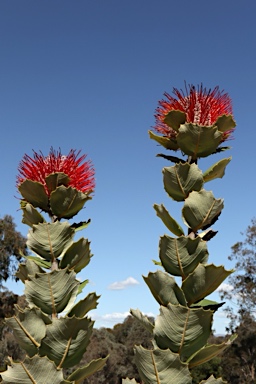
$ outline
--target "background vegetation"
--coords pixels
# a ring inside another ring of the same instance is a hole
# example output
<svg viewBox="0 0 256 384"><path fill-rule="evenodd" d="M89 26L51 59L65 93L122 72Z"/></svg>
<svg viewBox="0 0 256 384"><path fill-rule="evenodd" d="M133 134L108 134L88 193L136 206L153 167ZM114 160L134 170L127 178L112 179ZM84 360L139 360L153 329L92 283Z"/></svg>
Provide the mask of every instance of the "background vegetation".
<svg viewBox="0 0 256 384"><path fill-rule="evenodd" d="M202 380L208 378L212 373L216 378L221 376L230 384L255 384L256 356L256 323L254 315L256 307L256 287L255 283L256 261L256 219L252 219L244 234L244 240L236 243L232 248L232 252L229 258L235 261L236 272L230 276L228 282L233 287L232 291L221 291L222 299L228 300L230 304L227 308L227 315L230 319L230 323L227 329L227 334L235 333L239 336L223 354L192 370L193 384L197 384ZM141 344L148 349L152 348L151 335L138 321L129 315L123 323L115 325L112 329L108 328L94 329L89 346L81 362L81 366L95 358L110 356L104 368L87 379L82 384L120 384L122 379L126 377L140 381L134 359L133 346ZM1 235L0 240L0 258L1 266L0 283L1 287L0 298L0 367L4 367L9 355L14 360L23 359L24 353L17 343L10 329L5 326L4 318L14 315L14 304L18 303L23 309L26 305L25 297L16 295L3 286L7 276L11 277L21 257L17 249L21 249L26 252L25 240L20 233L16 232L13 220L10 216L5 216L0 222ZM220 336L212 335L210 342L219 344L228 336Z"/></svg>

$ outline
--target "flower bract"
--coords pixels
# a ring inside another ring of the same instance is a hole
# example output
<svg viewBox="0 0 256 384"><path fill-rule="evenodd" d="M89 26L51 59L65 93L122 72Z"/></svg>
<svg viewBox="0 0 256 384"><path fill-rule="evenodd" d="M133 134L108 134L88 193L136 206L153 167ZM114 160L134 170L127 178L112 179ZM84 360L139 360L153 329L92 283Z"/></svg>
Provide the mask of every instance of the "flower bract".
<svg viewBox="0 0 256 384"><path fill-rule="evenodd" d="M84 193L92 192L95 187L94 170L90 160L85 161L86 155L80 155L80 151L78 151L71 149L67 155L62 155L61 150L55 151L52 147L48 155L44 156L42 152L34 152L33 158L26 154L20 162L18 169L17 184L17 188L24 181L27 179L32 181L39 182L44 185L45 190L48 195L52 192L48 189L45 178L49 175L55 173L63 173L67 175L69 179L68 185Z"/></svg>
<svg viewBox="0 0 256 384"><path fill-rule="evenodd" d="M169 112L176 110L186 113L186 123L190 123L205 126L212 126L221 115L232 115L232 102L230 96L222 90L221 92L217 85L213 90L204 88L202 84L196 88L194 85L185 86L185 91L173 88L174 97L167 93L164 94L165 99L161 100L155 114L156 123L154 129L165 136L171 138L175 138L178 133L164 122L164 121ZM223 134L222 142L229 138L234 129L231 129Z"/></svg>

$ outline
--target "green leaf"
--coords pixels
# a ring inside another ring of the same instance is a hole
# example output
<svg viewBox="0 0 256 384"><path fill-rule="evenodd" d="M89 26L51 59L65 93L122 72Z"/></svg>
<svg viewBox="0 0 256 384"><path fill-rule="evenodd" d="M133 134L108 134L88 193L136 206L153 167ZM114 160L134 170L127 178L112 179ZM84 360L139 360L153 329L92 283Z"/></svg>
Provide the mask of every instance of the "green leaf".
<svg viewBox="0 0 256 384"><path fill-rule="evenodd" d="M89 282L89 280L87 279L82 282L80 282L78 289L77 295L78 295L82 292L84 288Z"/></svg>
<svg viewBox="0 0 256 384"><path fill-rule="evenodd" d="M153 272L155 273L150 272L147 277L143 277L150 290L157 302L161 305L166 306L170 303L174 305L179 305L187 306L186 300L184 294L180 288L176 283L174 278L165 272L159 271Z"/></svg>
<svg viewBox="0 0 256 384"><path fill-rule="evenodd" d="M60 262L59 267L63 269L67 267L70 269L72 269L77 273L81 271L82 269L88 265L92 256L90 249L90 242L86 239L82 238L77 241L78 242L73 242L71 245L66 251L63 257Z"/></svg>
<svg viewBox="0 0 256 384"><path fill-rule="evenodd" d="M27 259L27 260L31 260L33 261L39 266L43 268L50 269L51 267L51 262L48 262L43 259L44 258L33 256L25 256L23 257Z"/></svg>
<svg viewBox="0 0 256 384"><path fill-rule="evenodd" d="M55 190L58 186L64 185L64 186L68 187L68 182L69 184L70 179L67 174L66 174L62 172L58 172L50 174L45 178L45 179L47 187L50 193Z"/></svg>
<svg viewBox="0 0 256 384"><path fill-rule="evenodd" d="M162 266L162 263L156 260L152 260L154 264L154 265L161 266Z"/></svg>
<svg viewBox="0 0 256 384"><path fill-rule="evenodd" d="M236 124L232 116L233 115L223 115L219 117L215 123L216 127L217 125L218 130L224 133L235 128Z"/></svg>
<svg viewBox="0 0 256 384"><path fill-rule="evenodd" d="M163 222L170 231L177 236L185 235L184 234L183 230L181 227L170 215L168 211L166 209L163 204L160 205L154 204L154 206L153 206L157 214L157 215Z"/></svg>
<svg viewBox="0 0 256 384"><path fill-rule="evenodd" d="M25 203L21 208L23 212L23 216L22 221L23 223L30 226L31 227L35 224L37 224L45 222L44 218L43 217L31 204L27 203Z"/></svg>
<svg viewBox="0 0 256 384"><path fill-rule="evenodd" d="M157 154L156 157L161 157L165 159L174 163L183 163L183 164L187 162L183 159L173 156L162 154Z"/></svg>
<svg viewBox="0 0 256 384"><path fill-rule="evenodd" d="M183 218L186 224L196 233L199 229L204 229L207 225L211 225L214 220L217 219L222 210L224 206L223 199L215 199L213 193L210 191L202 190L198 192L195 191L191 192L187 199L186 198L182 212Z"/></svg>
<svg viewBox="0 0 256 384"><path fill-rule="evenodd" d="M223 177L225 173L225 169L227 165L231 160L232 159L231 157L220 160L204 172L203 176L204 182L207 182L217 178L221 178Z"/></svg>
<svg viewBox="0 0 256 384"><path fill-rule="evenodd" d="M104 364L105 365L108 358L108 356L104 358L100 358L96 360L93 360L86 365L80 368L79 368L70 375L67 379L70 381L74 381L76 383L74 384L78 384L82 383L82 380L85 379L93 374L103 368Z"/></svg>
<svg viewBox="0 0 256 384"><path fill-rule="evenodd" d="M199 237L203 240L208 241L212 239L213 237L217 235L218 231L213 231L212 229L208 229L199 233L198 234Z"/></svg>
<svg viewBox="0 0 256 384"><path fill-rule="evenodd" d="M130 312L132 315L134 317L139 321L141 325L151 333L153 332L154 325L151 323L147 316L143 315L139 309L136 310L132 309L131 308Z"/></svg>
<svg viewBox="0 0 256 384"><path fill-rule="evenodd" d="M17 277L24 283L25 283L25 280L29 280L30 279L29 275L34 275L37 273L45 273L43 269L39 266L33 260L29 259L28 259L26 263L21 263L19 264L19 268L15 275Z"/></svg>
<svg viewBox="0 0 256 384"><path fill-rule="evenodd" d="M41 341L44 337L46 333L46 325L51 323L49 317L42 313L39 308L27 308L23 310L16 305L16 314L12 317L5 320L8 327L12 328L15 337L19 344L21 348L23 348L30 357L34 356L38 351Z"/></svg>
<svg viewBox="0 0 256 384"><path fill-rule="evenodd" d="M170 127L177 132L179 131L180 125L185 124L186 120L186 114L183 112L179 110L171 110L166 116L164 120L164 123L168 125Z"/></svg>
<svg viewBox="0 0 256 384"><path fill-rule="evenodd" d="M169 236L165 235L160 238L159 249L159 255L162 265L167 272L175 276L181 276L184 278L196 268L199 263L206 263L208 259L207 243L199 237L192 239L189 237L182 236L178 238L173 238Z"/></svg>
<svg viewBox="0 0 256 384"><path fill-rule="evenodd" d="M206 311L202 309L193 309L177 305L172 305L170 304L166 307L160 306L160 315L156 317L154 332L155 340L159 348L164 349L168 348L175 353L179 353L182 361L186 361L189 357L193 355L206 344L211 332L211 328L213 313L212 311Z"/></svg>
<svg viewBox="0 0 256 384"><path fill-rule="evenodd" d="M83 207L86 202L92 198L87 194L77 190L77 189L71 187L59 186L51 193L50 198L50 203L51 209L54 215L56 215L59 219L64 218L69 219L76 215Z"/></svg>
<svg viewBox="0 0 256 384"><path fill-rule="evenodd" d="M177 136L177 142L182 152L191 157L195 159L202 157L206 157L214 153L222 140L222 133L218 130L216 126L204 126L188 123L180 126Z"/></svg>
<svg viewBox="0 0 256 384"><path fill-rule="evenodd" d="M215 153L218 153L223 152L232 148L229 146L222 146L217 148Z"/></svg>
<svg viewBox="0 0 256 384"><path fill-rule="evenodd" d="M28 234L27 246L33 251L48 261L52 261L54 258L58 258L67 247L72 243L72 239L74 235L74 230L70 226L68 222L62 222L64 223L58 222L52 223L41 223L32 227Z"/></svg>
<svg viewBox="0 0 256 384"><path fill-rule="evenodd" d="M8 371L1 373L3 380L3 384L12 384L16 383L21 384L44 384L48 383L55 384L67 384L71 382L64 380L62 370L58 370L52 361L51 361L46 357L42 358L36 355L32 358L26 357L24 361L19 363L12 362L12 366L8 366Z"/></svg>
<svg viewBox="0 0 256 384"><path fill-rule="evenodd" d="M200 301L190 305L191 308L198 308L202 307L206 310L208 309L213 311L214 312L218 310L218 308L219 308L225 304L225 302L223 302L219 303L211 300L205 299L204 299Z"/></svg>
<svg viewBox="0 0 256 384"><path fill-rule="evenodd" d="M182 285L182 289L187 299L188 305L195 303L207 296L217 289L218 287L234 270L227 270L222 266L216 266L212 264L208 265L199 264L195 270L183 281Z"/></svg>
<svg viewBox="0 0 256 384"><path fill-rule="evenodd" d="M94 309L97 307L98 303L97 300L101 297L99 296L98 296L94 293L90 293L82 300L77 303L71 310L67 315L69 317L75 316L78 318L83 318L89 311Z"/></svg>
<svg viewBox="0 0 256 384"><path fill-rule="evenodd" d="M85 229L90 224L91 220L91 219L86 220L88 221L84 221L77 223L72 223L71 227L75 230L75 232Z"/></svg>
<svg viewBox="0 0 256 384"><path fill-rule="evenodd" d="M26 298L30 306L35 306L40 308L45 313L50 315L60 313L66 308L70 301L76 299L79 283L76 279L76 275L74 271L62 270L55 270L49 273L39 273L34 276L29 276L30 280L25 280L25 292Z"/></svg>
<svg viewBox="0 0 256 384"><path fill-rule="evenodd" d="M149 135L151 139L155 140L157 143L161 145L167 149L172 150L178 150L179 148L178 143L177 145L176 139L172 139L167 137L161 136L156 135L156 134L151 131L149 131Z"/></svg>
<svg viewBox="0 0 256 384"><path fill-rule="evenodd" d="M168 167L163 167L163 178L164 186L165 190L171 198L177 201L181 201L185 200L191 191L200 191L203 185L203 177L202 172L195 163L191 164L187 163L179 163L174 166Z"/></svg>
<svg viewBox="0 0 256 384"><path fill-rule="evenodd" d="M182 363L179 358L179 355L172 353L169 349L163 350L157 348L153 350L147 350L140 346L135 346L135 361L141 378L145 384L170 384L171 382L177 384L191 384L192 380L189 372L187 364Z"/></svg>
<svg viewBox="0 0 256 384"><path fill-rule="evenodd" d="M67 368L71 367L79 363L89 343L89 340L92 333L93 324L94 322L87 318L80 319L73 317L72 318L66 317L67 318L53 319L52 324L48 325L46 331L46 335L42 342L38 352L42 356L48 356L49 359L54 361L58 369L62 367Z"/></svg>
<svg viewBox="0 0 256 384"><path fill-rule="evenodd" d="M215 379L213 375L212 375L206 380L204 380L199 383L202 384L225 384L227 383L225 380L224 382L222 378Z"/></svg>
<svg viewBox="0 0 256 384"><path fill-rule="evenodd" d="M48 197L45 191L43 184L26 179L26 180L19 185L18 189L21 194L25 200L26 201L31 204L36 208L37 207L47 212L49 211L48 202Z"/></svg>
<svg viewBox="0 0 256 384"><path fill-rule="evenodd" d="M207 345L204 347L189 360L189 367L190 369L194 367L202 364L210 360L215 357L219 354L223 352L226 348L230 346L232 342L236 339L237 335L232 335L228 340L218 345L212 344L214 345Z"/></svg>

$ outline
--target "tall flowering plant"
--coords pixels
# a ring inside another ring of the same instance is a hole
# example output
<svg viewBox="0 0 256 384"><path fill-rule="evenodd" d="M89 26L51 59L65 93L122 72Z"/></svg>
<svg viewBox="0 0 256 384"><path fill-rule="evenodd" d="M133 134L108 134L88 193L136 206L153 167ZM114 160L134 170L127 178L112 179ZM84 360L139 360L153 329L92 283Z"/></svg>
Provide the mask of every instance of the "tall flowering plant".
<svg viewBox="0 0 256 384"><path fill-rule="evenodd" d="M68 220L72 219L84 206L86 202L90 199L95 187L94 170L90 161L86 161L86 156L72 150L66 155L62 155L61 151L55 151L51 149L48 156L35 152L33 157L25 155L19 165L19 172L17 178L17 187L21 195L20 205L23 212L23 223L30 227L27 239L27 245L33 254L26 257L26 262L20 264L17 276L25 285L25 295L29 307L22 309L16 306L16 315L6 319L6 323L12 330L21 347L26 351L26 358L20 362L8 361L6 366L7 370L1 373L3 383L29 383L59 384L70 383L77 384L100 368L105 364L106 358L102 358L89 362L64 378L63 368L70 368L79 363L89 343L94 323L88 315L89 311L97 307L99 297L94 293L89 293L86 297L75 303L77 298L89 280L81 281L77 280L77 274L88 265L92 256L89 241L83 237L75 242L74 237L76 232L86 227L90 221L69 224ZM45 214L50 218L48 222L45 218Z"/></svg>
<svg viewBox="0 0 256 384"><path fill-rule="evenodd" d="M222 198L215 198L212 192L205 189L205 184L224 175L225 169L231 158L225 158L215 163L203 172L198 165L198 160L228 149L223 143L231 137L235 127L235 123L232 114L231 98L217 87L212 90L206 90L202 85L197 87L190 85L185 92L173 89L174 96L165 93L165 99L160 101L155 115L156 123L153 131L149 131L150 138L168 150L182 152L180 157L163 154L158 154L175 165L163 167L163 180L164 188L170 198L177 202L183 202L182 219L187 231L173 218L163 204L154 206L157 215L170 233L161 236L159 244L159 261L154 262L162 269L150 273L144 279L154 297L160 306L160 313L153 324L138 310L131 310L132 315L136 317L152 334L153 341L152 350L147 350L140 346L135 346L136 362L143 384L192 384L190 369L211 359L225 349L231 343L232 339L218 345L208 344L208 339L212 331L213 314L224 303L218 303L208 298L232 271L208 262L208 253L207 244L217 233L212 227L218 219L224 206ZM212 376L201 383L223 383L221 378L217 379ZM124 379L122 383L135 382L134 380ZM176 282L175 277L179 277L180 285Z"/></svg>

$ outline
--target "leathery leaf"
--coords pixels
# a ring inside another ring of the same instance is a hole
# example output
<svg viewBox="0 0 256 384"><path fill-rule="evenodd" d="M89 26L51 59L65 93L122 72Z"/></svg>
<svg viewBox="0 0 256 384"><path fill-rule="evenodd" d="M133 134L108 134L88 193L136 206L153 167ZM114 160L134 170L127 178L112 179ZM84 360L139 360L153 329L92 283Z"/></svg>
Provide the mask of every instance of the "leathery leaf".
<svg viewBox="0 0 256 384"><path fill-rule="evenodd" d="M179 355L174 353L168 349L163 350L156 348L153 350L147 350L140 346L135 346L135 361L140 374L141 378L145 384L170 384L170 378L172 378L172 382L176 384L191 384L191 377L188 368L187 364L182 363L180 360Z"/></svg>
<svg viewBox="0 0 256 384"><path fill-rule="evenodd" d="M79 363L89 343L89 340L91 335L94 322L87 318L81 318L71 317L73 318L65 317L67 318L53 319L52 324L48 325L46 331L46 335L42 342L38 352L42 356L48 356L49 359L54 361L58 368L69 368Z"/></svg>
<svg viewBox="0 0 256 384"><path fill-rule="evenodd" d="M13 331L15 337L19 343L20 347L23 348L30 357L34 356L38 351L41 341L44 337L46 332L46 325L51 323L49 317L42 313L39 308L27 308L23 310L16 305L16 312L14 316L6 319L6 323Z"/></svg>
<svg viewBox="0 0 256 384"><path fill-rule="evenodd" d="M159 249L159 256L162 264L165 270L169 273L175 276L181 276L184 278L196 268L199 263L204 263L207 261L208 257L207 243L199 237L192 239L190 237L182 236L177 238L173 238L169 236L165 235L160 238Z"/></svg>
<svg viewBox="0 0 256 384"><path fill-rule="evenodd" d="M156 318L154 330L154 334L155 340L159 348L164 349L168 348L175 353L179 353L181 361L186 361L199 350L206 345L206 344L211 332L211 327L213 315L213 311L201 309L193 309L177 305L172 305L170 304L166 307L160 307L160 315Z"/></svg>
<svg viewBox="0 0 256 384"><path fill-rule="evenodd" d="M37 225L33 225L33 228L29 231L28 235L27 246L34 252L48 261L52 261L54 258L58 258L67 247L72 243L72 239L75 232L67 222L58 222L53 223L40 223Z"/></svg>
<svg viewBox="0 0 256 384"><path fill-rule="evenodd" d="M0 372L3 379L3 383L8 384L18 383L21 384L44 384L48 383L55 384L70 384L69 381L64 380L62 370L57 369L54 363L46 357L42 358L36 355L32 358L26 357L24 361L19 363L12 362L12 366L8 366L8 370L4 372Z"/></svg>
<svg viewBox="0 0 256 384"><path fill-rule="evenodd" d="M45 314L54 315L61 312L66 308L70 301L74 301L78 291L79 283L76 279L76 275L74 271L64 270L55 270L49 273L38 273L33 276L30 276L30 280L25 280L25 292L26 298L30 306L35 306L40 308Z"/></svg>
<svg viewBox="0 0 256 384"><path fill-rule="evenodd" d="M195 303L207 296L216 290L219 286L234 270L227 270L222 266L216 266L212 264L206 265L199 264L195 270L183 281L182 285L182 289L187 299L188 305Z"/></svg>

